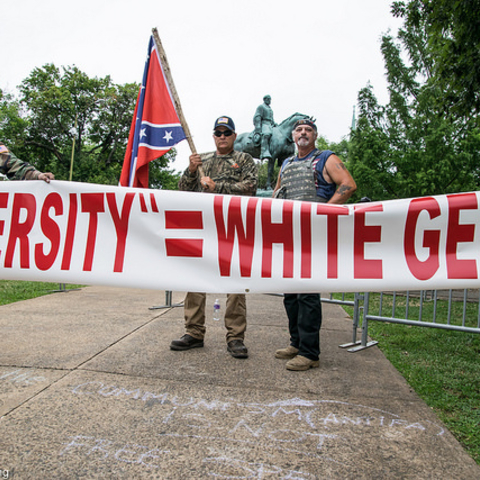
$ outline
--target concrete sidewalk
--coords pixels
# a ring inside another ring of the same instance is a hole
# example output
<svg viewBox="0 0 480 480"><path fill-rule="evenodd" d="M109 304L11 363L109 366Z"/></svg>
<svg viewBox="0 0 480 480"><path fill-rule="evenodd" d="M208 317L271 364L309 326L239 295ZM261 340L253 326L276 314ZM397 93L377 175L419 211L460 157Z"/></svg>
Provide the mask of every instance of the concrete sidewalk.
<svg viewBox="0 0 480 480"><path fill-rule="evenodd" d="M168 348L171 340L183 335L183 308L148 309L165 302L165 292L87 286L83 290L60 293L0 307L1 350L0 355L0 478L44 479L203 479L480 479L480 469L427 406L418 397L376 347L353 354L337 346L351 341L352 321L338 305L324 305L324 322L321 335L322 354L320 368L304 372L287 372L284 361L273 358L275 349L288 345L287 321L280 296L256 295L247 296L249 321L246 342L250 355L246 360L233 359L226 351L224 324L208 319L205 348L176 353ZM173 292L173 303L182 302L184 294ZM208 295L209 312L215 296Z"/></svg>

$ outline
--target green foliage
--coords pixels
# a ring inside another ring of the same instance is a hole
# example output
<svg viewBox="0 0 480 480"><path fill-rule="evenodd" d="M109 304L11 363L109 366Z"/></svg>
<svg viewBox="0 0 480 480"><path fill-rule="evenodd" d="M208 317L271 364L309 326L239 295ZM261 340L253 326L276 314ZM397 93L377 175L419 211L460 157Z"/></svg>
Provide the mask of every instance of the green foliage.
<svg viewBox="0 0 480 480"><path fill-rule="evenodd" d="M336 154L347 166L350 146L350 141L345 137L338 143L333 142L329 142L327 138L320 134L317 139L316 146L319 150L330 150Z"/></svg>
<svg viewBox="0 0 480 480"><path fill-rule="evenodd" d="M370 197L375 200L431 195L474 190L478 189L480 159L479 126L477 117L444 114L449 102L443 91L444 82L438 77L439 46L429 38L429 16L421 9L419 0L413 0L407 5L403 2L395 2L392 9L393 14L406 19L396 41L388 34L383 36L381 49L385 61L390 99L386 106L379 105L370 84L359 92L359 116L356 130L352 133L349 168L358 186L357 195Z"/></svg>
<svg viewBox="0 0 480 480"><path fill-rule="evenodd" d="M23 150L23 135L27 125L27 122L22 118L20 105L18 101L16 101L12 94L5 93L0 89L0 130L1 134L0 139L7 145L12 145L16 146L16 150L21 154Z"/></svg>
<svg viewBox="0 0 480 480"><path fill-rule="evenodd" d="M414 0L409 2L401 1L393 2L392 11L395 16L404 18L407 25L424 29L428 42L428 46L433 58L432 68L442 94L437 99L440 107L446 115L452 114L462 116L479 114L480 110L480 19L478 13L480 9L480 2L476 0Z"/></svg>
<svg viewBox="0 0 480 480"><path fill-rule="evenodd" d="M139 87L138 84L115 85L108 76L101 78L90 78L75 66L58 68L51 63L39 68L35 68L21 84L19 99L14 99L12 95L0 95L0 137L17 156L35 165L40 171L52 171L59 180L69 180L73 154L72 181L106 184L118 184ZM167 167L175 160L175 150L150 164L150 185L155 188L177 188L178 176Z"/></svg>

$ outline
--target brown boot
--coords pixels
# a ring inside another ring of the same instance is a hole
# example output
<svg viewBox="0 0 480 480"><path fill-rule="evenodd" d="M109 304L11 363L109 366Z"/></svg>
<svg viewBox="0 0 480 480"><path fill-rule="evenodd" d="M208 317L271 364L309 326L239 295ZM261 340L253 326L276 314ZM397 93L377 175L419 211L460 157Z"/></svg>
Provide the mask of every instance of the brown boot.
<svg viewBox="0 0 480 480"><path fill-rule="evenodd" d="M298 371L303 371L307 370L311 368L319 368L319 361L310 360L306 357L298 355L287 362L286 365L287 370Z"/></svg>
<svg viewBox="0 0 480 480"><path fill-rule="evenodd" d="M298 353L299 351L300 350L290 345L286 348L277 350L275 353L275 358L282 359L291 359L295 357Z"/></svg>

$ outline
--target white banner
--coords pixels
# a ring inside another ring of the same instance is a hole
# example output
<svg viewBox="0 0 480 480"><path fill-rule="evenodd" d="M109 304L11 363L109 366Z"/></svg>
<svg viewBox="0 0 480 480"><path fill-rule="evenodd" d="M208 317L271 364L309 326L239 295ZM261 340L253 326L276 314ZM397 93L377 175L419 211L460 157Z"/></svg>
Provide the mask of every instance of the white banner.
<svg viewBox="0 0 480 480"><path fill-rule="evenodd" d="M118 286L176 291L199 291L225 293L341 292L422 289L479 288L478 266L480 258L479 231L479 192L340 206L264 198L141 189L55 181L49 184L39 181L0 182L0 278Z"/></svg>

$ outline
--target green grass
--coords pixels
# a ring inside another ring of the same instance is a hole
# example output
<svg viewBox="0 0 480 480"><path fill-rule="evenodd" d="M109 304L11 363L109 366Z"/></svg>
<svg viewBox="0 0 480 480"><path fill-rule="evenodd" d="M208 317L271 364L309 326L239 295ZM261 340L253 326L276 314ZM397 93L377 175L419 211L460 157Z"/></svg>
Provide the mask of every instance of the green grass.
<svg viewBox="0 0 480 480"><path fill-rule="evenodd" d="M387 358L404 377L421 398L435 411L437 415L478 464L480 464L480 334L451 331L434 328L387 323L382 321L368 321L368 336L380 343L378 345ZM466 326L477 327L478 303L467 304ZM450 313L451 323L461 325L463 310L463 301L453 303ZM448 312L448 301L437 300L437 322L446 323ZM370 294L369 315L379 315L379 294ZM427 322L432 318L433 300L422 304L422 319ZM419 300L410 298L409 319L418 320ZM397 296L397 305L395 317L400 318L405 314L406 303L404 298ZM392 297L384 295L382 312L383 316L391 316ZM349 314L353 315L353 308L344 307ZM353 300L353 295L344 299ZM340 295L334 295L339 300Z"/></svg>
<svg viewBox="0 0 480 480"><path fill-rule="evenodd" d="M39 282L23 281L0 280L0 305L4 305L23 300L39 297L51 293L59 289L60 283ZM66 284L64 288L68 290L81 287L80 285L74 285Z"/></svg>

